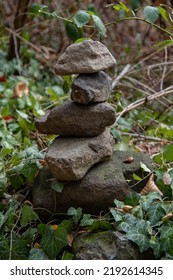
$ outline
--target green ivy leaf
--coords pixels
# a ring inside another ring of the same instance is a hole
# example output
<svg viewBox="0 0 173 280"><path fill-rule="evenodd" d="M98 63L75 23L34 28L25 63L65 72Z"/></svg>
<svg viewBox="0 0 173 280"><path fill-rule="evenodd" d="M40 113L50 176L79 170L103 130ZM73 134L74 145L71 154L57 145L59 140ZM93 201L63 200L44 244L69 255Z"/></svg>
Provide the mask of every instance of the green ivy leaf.
<svg viewBox="0 0 173 280"><path fill-rule="evenodd" d="M147 216L149 221L150 221L151 225L155 225L156 223L160 221L161 218L165 215L165 211L163 209L161 204L159 203L155 204L154 204L150 206L147 212Z"/></svg>
<svg viewBox="0 0 173 280"><path fill-rule="evenodd" d="M116 199L114 199L114 204L115 204L117 208L123 208L124 206L124 202L120 201Z"/></svg>
<svg viewBox="0 0 173 280"><path fill-rule="evenodd" d="M160 13L158 8L156 7L150 6L146 6L144 9L144 15L146 20L151 23L155 23L156 21L159 17Z"/></svg>
<svg viewBox="0 0 173 280"><path fill-rule="evenodd" d="M51 185L50 185L53 190L57 192L62 192L64 188L64 184L60 182L58 182L55 178L51 183Z"/></svg>
<svg viewBox="0 0 173 280"><path fill-rule="evenodd" d="M159 199L160 201L161 197L160 199L160 194L156 192L151 192L145 196L141 196L141 198L139 202L140 205L144 211L149 211L147 210L151 207L154 200L158 200Z"/></svg>
<svg viewBox="0 0 173 280"><path fill-rule="evenodd" d="M112 229L112 227L110 223L108 222L110 221L104 220L94 220L93 222L89 227L90 230L93 231L104 230L108 230Z"/></svg>
<svg viewBox="0 0 173 280"><path fill-rule="evenodd" d="M173 201L162 201L161 205L166 214L167 214L173 211Z"/></svg>
<svg viewBox="0 0 173 280"><path fill-rule="evenodd" d="M25 204L22 209L21 225L22 226L24 227L25 226L29 223L31 223L31 221L36 221L38 218L38 216L34 210L33 207L26 204Z"/></svg>
<svg viewBox="0 0 173 280"><path fill-rule="evenodd" d="M79 11L75 14L73 18L75 23L76 23L76 24L78 28L82 28L83 26L89 22L90 18L90 16L88 12L86 11L81 10Z"/></svg>
<svg viewBox="0 0 173 280"><path fill-rule="evenodd" d="M12 176L11 175L10 180L11 185L14 189L18 189L21 185L22 187L22 185L24 181L22 177L17 174L16 174Z"/></svg>
<svg viewBox="0 0 173 280"><path fill-rule="evenodd" d="M122 221L123 215L125 215L121 212L120 212L113 208L110 208L110 212L112 215L116 223L117 222Z"/></svg>
<svg viewBox="0 0 173 280"><path fill-rule="evenodd" d="M134 192L130 192L125 199L124 202L125 205L136 206L137 206L141 197L142 196L138 193Z"/></svg>
<svg viewBox="0 0 173 280"><path fill-rule="evenodd" d="M163 151L163 156L166 162L173 162L173 144L168 144L164 146Z"/></svg>
<svg viewBox="0 0 173 280"><path fill-rule="evenodd" d="M160 257L160 253L161 249L160 242L159 238L156 236L152 236L149 242L150 242L150 246L152 249L154 253L154 256L158 259Z"/></svg>
<svg viewBox="0 0 173 280"><path fill-rule="evenodd" d="M29 253L28 261L29 260L47 260L49 259L47 255L46 255L42 249L34 248L32 248Z"/></svg>
<svg viewBox="0 0 173 280"><path fill-rule="evenodd" d="M21 172L27 179L31 184L33 182L38 171L38 167L36 163L35 162L31 163L33 162L29 163L24 164L24 165L21 170Z"/></svg>
<svg viewBox="0 0 173 280"><path fill-rule="evenodd" d="M62 257L61 260L73 260L74 256L74 255L68 252L64 252Z"/></svg>
<svg viewBox="0 0 173 280"><path fill-rule="evenodd" d="M12 248L12 260L25 260L29 257L28 256L30 248L30 245L32 241L34 235L36 231L36 229L29 228L28 230L21 235L14 233L13 232L12 241L13 239Z"/></svg>
<svg viewBox="0 0 173 280"><path fill-rule="evenodd" d="M137 221L136 217L132 216L134 215L129 214L125 214L125 216L124 214L121 220L121 222L118 226L117 229L120 231L128 232L128 231L131 227L135 226L135 225Z"/></svg>
<svg viewBox="0 0 173 280"><path fill-rule="evenodd" d="M81 219L82 215L82 209L80 207L76 209L77 208L71 207L70 207L67 212L67 215L72 216L72 218L75 224L77 224L80 219Z"/></svg>
<svg viewBox="0 0 173 280"><path fill-rule="evenodd" d="M145 220L140 220L136 225L130 228L126 234L126 237L130 240L137 244L139 248L140 252L142 252L146 250L150 247L150 243L149 240L150 240L148 235L149 227L149 222L143 221Z"/></svg>
<svg viewBox="0 0 173 280"><path fill-rule="evenodd" d="M59 253L62 248L68 245L67 234L66 230L61 226L58 227L57 230L53 230L50 225L49 225L42 224L38 225L38 231L40 232L41 236L41 242L43 249L47 256L51 259L55 259Z"/></svg>
<svg viewBox="0 0 173 280"><path fill-rule="evenodd" d="M84 214L80 222L80 226L87 226L91 225L94 221L94 219L92 219L90 214Z"/></svg>
<svg viewBox="0 0 173 280"><path fill-rule="evenodd" d="M105 37L106 37L106 29L104 24L101 19L97 16L96 15L92 15L93 21L94 21L94 25L98 31L99 33L99 35L101 39Z"/></svg>

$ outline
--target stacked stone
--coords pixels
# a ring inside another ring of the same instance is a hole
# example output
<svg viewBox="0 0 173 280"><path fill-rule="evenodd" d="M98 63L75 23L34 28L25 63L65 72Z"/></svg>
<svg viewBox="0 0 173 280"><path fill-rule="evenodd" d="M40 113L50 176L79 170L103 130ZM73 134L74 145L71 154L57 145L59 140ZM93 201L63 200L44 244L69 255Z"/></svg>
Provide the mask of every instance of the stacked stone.
<svg viewBox="0 0 173 280"><path fill-rule="evenodd" d="M82 179L90 168L97 163L102 162L108 159L112 156L113 148L113 137L111 136L109 127L115 122L115 111L113 107L106 102L111 92L112 86L112 80L103 70L115 65L116 61L105 46L101 43L96 41L87 40L79 43L70 45L56 63L54 68L56 75L62 75L79 74L72 83L71 99L55 108L36 120L36 127L40 133L49 134L55 134L59 135L48 148L46 159L48 166L55 178L62 181L72 181Z"/></svg>

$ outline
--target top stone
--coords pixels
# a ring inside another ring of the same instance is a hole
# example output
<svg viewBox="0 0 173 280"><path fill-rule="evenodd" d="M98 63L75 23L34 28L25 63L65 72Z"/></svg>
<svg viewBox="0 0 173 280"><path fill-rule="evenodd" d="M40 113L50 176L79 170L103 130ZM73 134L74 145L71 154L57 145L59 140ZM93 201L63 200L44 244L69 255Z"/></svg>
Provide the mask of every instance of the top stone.
<svg viewBox="0 0 173 280"><path fill-rule="evenodd" d="M87 73L94 73L99 71L104 70L115 65L116 61L105 45L98 41L87 40L82 42L73 44L67 47L65 51L62 55L58 60L54 67L54 70L57 75L65 75Z"/></svg>

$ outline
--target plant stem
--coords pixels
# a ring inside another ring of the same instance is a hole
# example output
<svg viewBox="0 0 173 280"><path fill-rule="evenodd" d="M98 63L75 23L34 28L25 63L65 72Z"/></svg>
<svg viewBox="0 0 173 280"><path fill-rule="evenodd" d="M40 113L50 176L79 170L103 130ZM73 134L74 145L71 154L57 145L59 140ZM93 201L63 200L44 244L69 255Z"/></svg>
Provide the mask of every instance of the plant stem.
<svg viewBox="0 0 173 280"><path fill-rule="evenodd" d="M116 23L122 22L128 20L135 20L142 21L151 25L156 28L165 33L171 37L173 36L173 34L165 29L156 24L152 23L149 21L143 18L137 17L126 17L128 18L124 18L118 19L116 20L105 24L106 27L109 26L113 24L118 24Z"/></svg>
<svg viewBox="0 0 173 280"><path fill-rule="evenodd" d="M165 139L163 139L155 137L148 136L139 134L133 133L122 132L122 134L121 132L122 136L128 136L141 139L154 141L157 142L172 143L173 143L173 141Z"/></svg>

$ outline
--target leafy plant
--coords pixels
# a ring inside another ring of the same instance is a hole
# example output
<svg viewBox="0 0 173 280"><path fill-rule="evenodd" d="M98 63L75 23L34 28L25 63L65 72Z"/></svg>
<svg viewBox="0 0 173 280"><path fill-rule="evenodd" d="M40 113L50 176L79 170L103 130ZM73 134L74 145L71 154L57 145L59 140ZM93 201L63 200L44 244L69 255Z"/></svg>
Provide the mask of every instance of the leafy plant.
<svg viewBox="0 0 173 280"><path fill-rule="evenodd" d="M173 212L173 205L172 203L161 198L159 194L154 192L152 192L144 196L135 193L131 193L125 200L124 202L120 202L115 200L116 207L109 209L114 218L115 222L115 226L116 230L121 231L126 233L126 237L138 245L140 252L143 252L150 248L152 249L156 259L165 258L168 252L173 258L173 239L172 224L173 226L172 215L169 214ZM131 207L127 208L126 202ZM127 209L129 209L129 213L127 213Z"/></svg>

